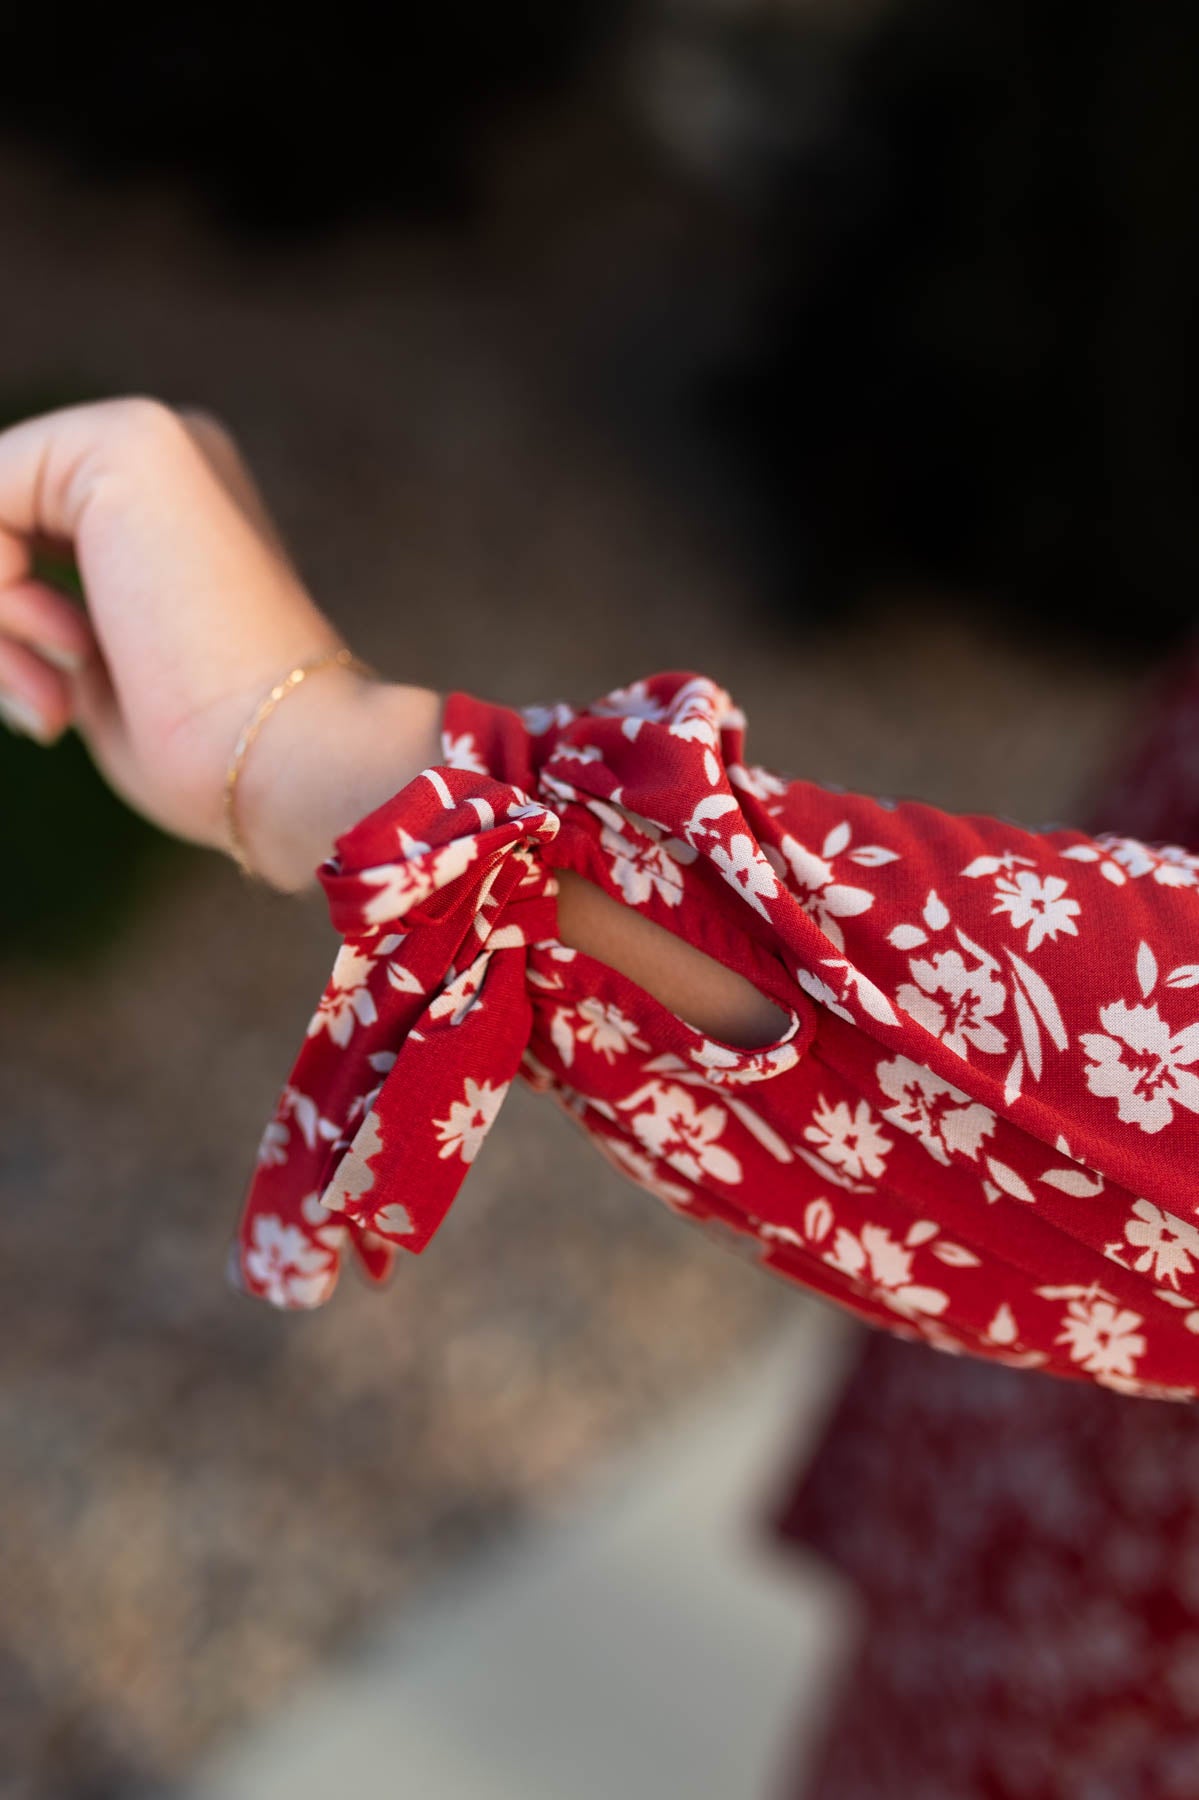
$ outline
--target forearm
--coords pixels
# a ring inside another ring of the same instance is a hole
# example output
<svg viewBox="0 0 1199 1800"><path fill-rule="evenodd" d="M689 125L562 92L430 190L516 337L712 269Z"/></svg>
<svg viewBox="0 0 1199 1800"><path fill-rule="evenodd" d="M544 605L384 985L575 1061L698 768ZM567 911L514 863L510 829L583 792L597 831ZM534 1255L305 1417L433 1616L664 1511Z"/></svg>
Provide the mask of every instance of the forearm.
<svg viewBox="0 0 1199 1800"><path fill-rule="evenodd" d="M572 871L559 871L558 913L560 941L615 967L675 1013L708 1035L748 1049L773 1043L787 1026L786 1015L740 975Z"/></svg>
<svg viewBox="0 0 1199 1800"><path fill-rule="evenodd" d="M238 817L252 867L273 886L284 892L298 892L312 884L317 865L332 854L336 838L415 778L420 771L441 761L442 694L420 687L371 680L347 669L325 669L302 683L267 718L246 759L235 793Z"/></svg>

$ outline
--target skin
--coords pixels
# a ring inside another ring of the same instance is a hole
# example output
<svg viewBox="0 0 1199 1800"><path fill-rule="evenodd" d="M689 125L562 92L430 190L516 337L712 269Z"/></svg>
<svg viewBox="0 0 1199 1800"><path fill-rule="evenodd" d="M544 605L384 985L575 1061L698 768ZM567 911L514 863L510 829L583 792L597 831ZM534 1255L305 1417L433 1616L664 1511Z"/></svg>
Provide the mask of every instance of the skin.
<svg viewBox="0 0 1199 1800"><path fill-rule="evenodd" d="M342 646L342 637L303 585L233 438L212 416L135 396L43 414L0 433L0 718L46 744L75 728L107 782L136 810L177 836L227 853L222 801L224 777L237 736L266 691L294 664ZM246 756L238 786L238 814L255 871L283 894L306 890L337 835L440 758L441 693L333 667L303 682L272 713ZM785 1016L739 976L577 875L561 874L559 936L622 971L676 1013L723 1040L747 1046L768 1044L785 1028ZM86 611L30 574L36 547L73 554L87 595Z"/></svg>

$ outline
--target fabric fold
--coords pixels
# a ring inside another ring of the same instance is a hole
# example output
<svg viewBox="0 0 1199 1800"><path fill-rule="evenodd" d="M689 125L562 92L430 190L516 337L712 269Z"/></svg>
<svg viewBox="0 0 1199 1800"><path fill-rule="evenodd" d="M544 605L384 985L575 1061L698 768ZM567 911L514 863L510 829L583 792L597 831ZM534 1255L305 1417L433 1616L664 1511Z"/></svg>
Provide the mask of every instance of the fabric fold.
<svg viewBox="0 0 1199 1800"><path fill-rule="evenodd" d="M317 871L342 945L304 1041L261 1142L240 1222L232 1271L242 1289L286 1309L322 1305L335 1287L344 1248L351 1243L372 1280L386 1277L398 1248L421 1253L445 1216L495 1118L522 1059L533 1021L526 983L526 946L557 931L557 880L541 853L558 835L559 817L521 788L465 768L431 767L337 840L335 852Z"/></svg>
<svg viewBox="0 0 1199 1800"><path fill-rule="evenodd" d="M319 873L343 947L263 1143L237 1250L243 1285L280 1306L315 1306L329 1296L347 1242L379 1279L399 1248L423 1250L444 1216L518 1072L554 1096L622 1172L692 1220L732 1234L763 1266L902 1336L1159 1399L1194 1398L1199 1337L1199 1233L1192 1188L1199 1127L1199 964L1192 960L1199 859L1189 851L886 800L823 787L746 762L744 715L720 685L693 671L667 671L608 693L581 710L564 703L517 712L462 695L447 695L440 764L348 832ZM792 1023L775 1044L755 1051L711 1041L617 969L558 942L557 875L568 868L785 1005Z"/></svg>

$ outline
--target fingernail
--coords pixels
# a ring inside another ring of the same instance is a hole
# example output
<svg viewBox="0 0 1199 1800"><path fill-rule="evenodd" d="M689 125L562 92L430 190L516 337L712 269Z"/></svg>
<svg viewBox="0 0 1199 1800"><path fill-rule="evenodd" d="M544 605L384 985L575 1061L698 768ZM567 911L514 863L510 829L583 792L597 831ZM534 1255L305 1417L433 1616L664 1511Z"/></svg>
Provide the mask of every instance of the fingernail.
<svg viewBox="0 0 1199 1800"><path fill-rule="evenodd" d="M0 719L17 733L28 736L43 744L48 742L49 735L45 721L33 707L18 697L0 693Z"/></svg>
<svg viewBox="0 0 1199 1800"><path fill-rule="evenodd" d="M87 658L81 653L50 644L41 644L36 647L45 660L62 670L71 673L78 673L85 665Z"/></svg>

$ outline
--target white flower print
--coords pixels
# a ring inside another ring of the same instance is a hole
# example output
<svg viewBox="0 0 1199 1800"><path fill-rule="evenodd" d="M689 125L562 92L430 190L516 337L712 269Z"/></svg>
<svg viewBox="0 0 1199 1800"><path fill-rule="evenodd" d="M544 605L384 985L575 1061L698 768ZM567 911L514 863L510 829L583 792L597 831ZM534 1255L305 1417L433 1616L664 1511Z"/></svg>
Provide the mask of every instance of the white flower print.
<svg viewBox="0 0 1199 1800"><path fill-rule="evenodd" d="M638 1032L635 1024L615 1005L590 995L584 997L573 1009L558 1008L551 1022L551 1037L566 1066L573 1066L575 1044L587 1044L612 1067L616 1056L623 1055L631 1048L647 1051L652 1047Z"/></svg>
<svg viewBox="0 0 1199 1800"><path fill-rule="evenodd" d="M994 877L996 900L993 913L1009 913L1014 929L1029 929L1028 951L1035 951L1047 936L1053 942L1060 932L1078 936L1074 920L1082 909L1077 902L1067 897L1067 882L1059 876L1039 877L1030 858L1008 851L1001 855L979 855L961 872L966 878Z"/></svg>
<svg viewBox="0 0 1199 1800"><path fill-rule="evenodd" d="M376 1175L368 1160L383 1149L378 1114L372 1110L357 1131L350 1146L340 1160L329 1184L320 1201L328 1210L357 1212L365 1196L375 1187Z"/></svg>
<svg viewBox="0 0 1199 1800"><path fill-rule="evenodd" d="M254 1219L252 1244L245 1252L245 1270L270 1303L278 1307L315 1307L327 1298L336 1277L333 1254L313 1244L297 1225L285 1224L277 1215L259 1215Z"/></svg>
<svg viewBox="0 0 1199 1800"><path fill-rule="evenodd" d="M1069 1042L1057 1003L1045 980L1009 946L1003 949L1012 973L1008 976L996 958L953 923L951 912L934 888L928 892L920 918L895 924L887 933L887 942L904 952L929 943L929 937L951 929L959 947L975 961L970 967L954 953L933 957L932 961L911 962L911 971L923 987L933 983L934 973L943 973L947 1005L921 996L919 988L906 983L895 996L913 1016L940 1037L943 1017L948 1031L943 1041L966 1061L966 1042L989 1055L1015 1048L1004 1079L1004 1098L1009 1105L1021 1096L1027 1075L1039 1082L1044 1070L1044 1035L1057 1051L1066 1051ZM1009 852L1002 857L978 856L961 872L965 877L976 878L1014 871L1025 860ZM1007 1033L988 1023L1011 998L1016 1042L1009 1046Z"/></svg>
<svg viewBox="0 0 1199 1800"><path fill-rule="evenodd" d="M992 1345L1009 1346L1018 1342L1020 1335L1018 1323L1008 1302L1004 1301L999 1305L986 1330L985 1337Z"/></svg>
<svg viewBox="0 0 1199 1800"><path fill-rule="evenodd" d="M709 1038L702 1038L688 1049L690 1063L702 1071L708 1084L728 1088L749 1085L784 1073L800 1061L800 1052L790 1040L799 1030L801 1022L794 1014L783 1039L770 1047L753 1052L737 1047L731 1047ZM750 1128L763 1134L763 1142L770 1131L758 1115L753 1115L756 1123ZM741 1103L730 1100L729 1104L736 1110ZM655 1059L654 1067L658 1067L662 1059Z"/></svg>
<svg viewBox="0 0 1199 1800"><path fill-rule="evenodd" d="M275 1118L266 1126L257 1157L262 1165L281 1166L288 1161L291 1132L286 1122L290 1116L295 1119L308 1150L315 1148L318 1138L329 1142L337 1139L340 1130L333 1121L321 1116L314 1100L300 1091L291 1083L283 1088Z"/></svg>
<svg viewBox="0 0 1199 1800"><path fill-rule="evenodd" d="M434 1018L451 1015L451 1025L458 1026L481 1002L480 997L490 962L491 950L482 950L463 970L449 973L441 990L429 1003L429 1015Z"/></svg>
<svg viewBox="0 0 1199 1800"><path fill-rule="evenodd" d="M1052 875L1041 877L1031 870L1022 869L997 877L995 884L996 902L992 912L1008 914L1015 930L1028 929L1027 949L1031 952L1036 950L1046 938L1055 943L1059 933L1078 936L1075 918L1082 912L1079 902L1067 897L1068 885L1062 878Z"/></svg>
<svg viewBox="0 0 1199 1800"><path fill-rule="evenodd" d="M1097 1375L1111 1375L1129 1378L1135 1376L1135 1360L1145 1353L1146 1339L1137 1331L1143 1322L1142 1316L1130 1310L1120 1308L1108 1299L1082 1297L1069 1302L1056 1343L1069 1345L1071 1360L1080 1364L1085 1372Z"/></svg>
<svg viewBox="0 0 1199 1800"><path fill-rule="evenodd" d="M1113 860L1124 868L1133 879L1149 875L1159 884L1172 887L1191 887L1199 884L1199 858L1178 846L1158 846L1151 848L1134 839L1105 835L1096 840L1104 845Z"/></svg>
<svg viewBox="0 0 1199 1800"><path fill-rule="evenodd" d="M368 1025L376 1023L378 1015L374 1000L366 984L375 960L347 941L339 949L328 985L307 1028L307 1036L313 1037L325 1029L334 1043L343 1049L349 1044L357 1024Z"/></svg>
<svg viewBox="0 0 1199 1800"><path fill-rule="evenodd" d="M375 1233L388 1242L411 1235L415 1228L412 1216L408 1208L401 1203L391 1202L381 1208L372 1221Z"/></svg>
<svg viewBox="0 0 1199 1800"><path fill-rule="evenodd" d="M904 983L895 997L902 1008L965 1063L971 1045L991 1058L1004 1052L1008 1043L1003 1032L990 1021L1006 1007L1006 993L986 965L968 969L957 950L942 950L938 956L911 959L909 970L920 986Z"/></svg>
<svg viewBox="0 0 1199 1800"><path fill-rule="evenodd" d="M338 1135L338 1128L335 1122L320 1115L315 1101L295 1088L291 1083L283 1089L280 1106L281 1116L290 1113L294 1117L305 1143L309 1149L314 1148L318 1140L335 1141Z"/></svg>
<svg viewBox="0 0 1199 1800"><path fill-rule="evenodd" d="M600 747L594 744L576 745L562 742L555 746L554 756L557 763L568 760L586 764L603 762L603 753Z"/></svg>
<svg viewBox="0 0 1199 1800"><path fill-rule="evenodd" d="M430 872L420 860L429 853L430 846L399 827L397 833L397 846L401 860L362 872L362 878L380 890L369 906L374 910L367 913L371 923L382 923L403 913L416 899L424 897L431 888Z"/></svg>
<svg viewBox="0 0 1199 1800"><path fill-rule="evenodd" d="M311 1234L316 1243L333 1252L338 1250L345 1241L347 1233L344 1223L333 1216L325 1206L321 1197L316 1191L312 1191L301 1201L301 1214L311 1229Z"/></svg>
<svg viewBox="0 0 1199 1800"><path fill-rule="evenodd" d="M838 919L860 915L873 905L874 897L868 890L835 882L832 863L805 846L786 833L781 840L781 851L793 878L792 886L801 904L817 922L826 936L839 949L844 949L844 939Z"/></svg>
<svg viewBox="0 0 1199 1800"><path fill-rule="evenodd" d="M834 989L830 984L806 969L800 968L795 971L800 987L818 1004L852 1025L856 1023L854 1014L840 1002Z"/></svg>
<svg viewBox="0 0 1199 1800"><path fill-rule="evenodd" d="M403 1203L390 1202L372 1212L372 1200L378 1173L369 1166L370 1160L383 1150L380 1119L377 1113L371 1109L338 1165L332 1180L321 1198L321 1204L335 1214L343 1211L358 1220L360 1227L368 1220L372 1236L386 1243L409 1236L415 1228L411 1213Z"/></svg>
<svg viewBox="0 0 1199 1800"><path fill-rule="evenodd" d="M772 898L778 893L778 882L772 869L760 851L754 839L747 834L737 833L730 838L728 846L715 846L710 853L713 862L728 882L764 917L770 917L762 902L762 897Z"/></svg>
<svg viewBox="0 0 1199 1800"><path fill-rule="evenodd" d="M596 717L619 717L656 722L666 718L668 708L650 694L648 682L642 678L626 687L612 690L588 709Z"/></svg>
<svg viewBox="0 0 1199 1800"><path fill-rule="evenodd" d="M1172 1123L1175 1104L1199 1113L1199 1081L1188 1066L1199 1060L1199 1025L1194 1024L1174 1033L1155 1004L1129 1004L1119 999L1099 1009L1105 1035L1085 1032L1079 1040L1089 1060L1085 1073L1088 1089L1097 1096L1116 1099L1118 1119L1152 1135Z"/></svg>
<svg viewBox="0 0 1199 1800"><path fill-rule="evenodd" d="M706 675L697 675L681 686L666 705L652 697L646 680L637 680L625 688L615 688L590 708L590 713L598 718L625 718L628 736L635 739L644 721L670 720L670 735L700 743L715 751L719 725L733 725L744 728L745 716L725 691Z"/></svg>
<svg viewBox="0 0 1199 1800"><path fill-rule="evenodd" d="M474 733L465 732L455 737L447 731L442 733L443 765L462 770L486 775L488 770L478 750Z"/></svg>
<svg viewBox="0 0 1199 1800"><path fill-rule="evenodd" d="M689 1180L699 1182L706 1176L726 1184L740 1183L742 1176L741 1164L733 1154L717 1142L726 1128L729 1118L721 1105L697 1106L694 1096L682 1086L655 1083L650 1093L650 1111L635 1113L630 1126L638 1140Z"/></svg>
<svg viewBox="0 0 1199 1800"><path fill-rule="evenodd" d="M458 1153L467 1164L473 1161L503 1102L509 1083L504 1083L496 1087L486 1081L480 1083L467 1076L465 1080L464 1098L451 1104L449 1116L435 1123L441 1144L439 1156L443 1159Z"/></svg>
<svg viewBox="0 0 1199 1800"><path fill-rule="evenodd" d="M918 1137L926 1151L945 1166L954 1152L977 1160L983 1139L993 1133L996 1124L995 1113L937 1075L903 1055L877 1065L876 1074L882 1092L895 1104L882 1110L882 1117L901 1129Z"/></svg>
<svg viewBox="0 0 1199 1800"><path fill-rule="evenodd" d="M717 821L728 814L738 812L738 803L731 793L716 792L707 794L697 801L682 829L684 838L693 845L703 838L710 838L719 842L722 830Z"/></svg>
<svg viewBox="0 0 1199 1800"><path fill-rule="evenodd" d="M261 1166L282 1166L287 1160L287 1148L290 1138L290 1133L285 1123L278 1119L272 1119L266 1126L262 1135L257 1154L257 1163Z"/></svg>
<svg viewBox="0 0 1199 1800"><path fill-rule="evenodd" d="M824 1160L845 1172L851 1179L860 1180L864 1175L876 1180L884 1174L886 1156L893 1142L876 1128L870 1105L862 1098L853 1109L845 1102L831 1104L821 1095L811 1123L804 1131L805 1139L816 1145Z"/></svg>
<svg viewBox="0 0 1199 1800"><path fill-rule="evenodd" d="M734 706L728 693L708 677L697 676L682 685L672 697L666 716L669 720L668 729L672 736L698 743L713 751L717 748L719 730L723 725L744 728L744 714Z"/></svg>
<svg viewBox="0 0 1199 1800"><path fill-rule="evenodd" d="M989 1056L1006 1050L1007 1036L990 1021L1003 1011L1006 1001L1005 989L984 964L969 969L960 953L952 951L939 953L928 959L911 958L910 972L918 986L903 984L895 995L899 1005L964 1061L968 1056L968 1045Z"/></svg>
<svg viewBox="0 0 1199 1800"><path fill-rule="evenodd" d="M576 716L573 708L565 702L556 702L551 704L535 704L519 708L520 715L532 735L539 736L555 726L563 730Z"/></svg>
<svg viewBox="0 0 1199 1800"><path fill-rule="evenodd" d="M848 998L851 994L862 1011L871 1018L888 1025L897 1026L901 1023L891 1002L879 987L860 970L853 967L847 959L822 957L822 965L841 975L841 998Z"/></svg>
<svg viewBox="0 0 1199 1800"><path fill-rule="evenodd" d="M639 834L636 840L611 825L605 825L601 833L601 846L611 859L611 872L625 900L634 905L642 905L655 894L671 907L678 906L683 898L683 874L679 863L652 838Z"/></svg>
<svg viewBox="0 0 1199 1800"><path fill-rule="evenodd" d="M363 916L371 925L379 925L401 917L437 889L460 876L478 855L478 841L470 836L453 840L427 860L430 846L414 839L400 827L398 837L403 860L360 871L358 879L379 891L364 905Z"/></svg>
<svg viewBox="0 0 1199 1800"><path fill-rule="evenodd" d="M858 1236L843 1227L837 1227L833 1250L824 1254L823 1261L856 1280L871 1285L880 1299L894 1310L910 1316L939 1316L948 1304L948 1295L941 1290L912 1284L910 1280L913 1260L912 1252L894 1239L887 1227L866 1223Z"/></svg>
<svg viewBox="0 0 1199 1800"><path fill-rule="evenodd" d="M372 1083L371 1087L355 1095L348 1103L341 1129L333 1128L335 1153L344 1153L350 1146L361 1125L373 1108L387 1077L396 1063L396 1053L388 1051L378 1051L366 1058L367 1065L379 1079ZM322 1128L321 1135L326 1135Z"/></svg>
<svg viewBox="0 0 1199 1800"><path fill-rule="evenodd" d="M760 765L745 765L733 763L728 766L727 773L731 784L745 790L763 803L783 795L787 792L787 781L778 774Z"/></svg>
<svg viewBox="0 0 1199 1800"><path fill-rule="evenodd" d="M1143 1198L1134 1202L1132 1215L1125 1223L1125 1237L1130 1245L1140 1248L1141 1253L1131 1266L1143 1274L1152 1267L1152 1279L1157 1282L1166 1282L1177 1291L1179 1276L1190 1276L1199 1257L1199 1231L1192 1225L1161 1209Z"/></svg>

